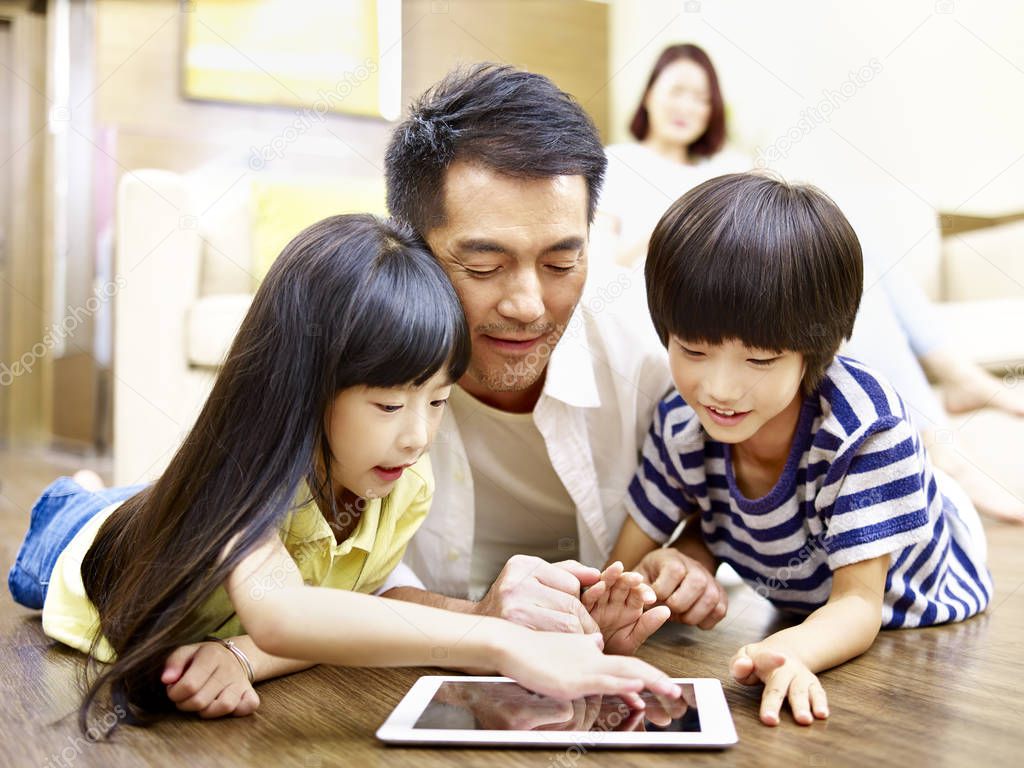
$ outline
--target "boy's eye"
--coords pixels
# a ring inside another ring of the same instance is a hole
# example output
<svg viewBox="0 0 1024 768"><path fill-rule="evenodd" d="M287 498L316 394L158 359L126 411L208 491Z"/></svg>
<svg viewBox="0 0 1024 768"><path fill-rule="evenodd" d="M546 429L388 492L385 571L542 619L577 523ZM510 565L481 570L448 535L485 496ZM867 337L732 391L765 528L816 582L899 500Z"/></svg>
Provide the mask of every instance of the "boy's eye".
<svg viewBox="0 0 1024 768"><path fill-rule="evenodd" d="M560 274L564 274L569 272L573 270L576 265L555 265L547 265L550 270L556 273Z"/></svg>
<svg viewBox="0 0 1024 768"><path fill-rule="evenodd" d="M775 362L779 357L772 357L774 358L762 359L753 359L755 358L748 359L748 362L758 366L767 366Z"/></svg>
<svg viewBox="0 0 1024 768"><path fill-rule="evenodd" d="M396 412L402 408L402 406L398 405L379 403L375 403L376 407L382 411L386 413L392 413Z"/></svg>
<svg viewBox="0 0 1024 768"><path fill-rule="evenodd" d="M448 400L446 397L445 399L435 400L431 402L432 407L440 408L444 407Z"/></svg>
<svg viewBox="0 0 1024 768"><path fill-rule="evenodd" d="M484 277L492 275L496 273L500 269L497 267L489 269L475 269L467 267L466 271L470 274L477 277Z"/></svg>
<svg viewBox="0 0 1024 768"><path fill-rule="evenodd" d="M680 347L684 353L692 357L703 357L705 353L694 350L688 348L684 346L680 345Z"/></svg>

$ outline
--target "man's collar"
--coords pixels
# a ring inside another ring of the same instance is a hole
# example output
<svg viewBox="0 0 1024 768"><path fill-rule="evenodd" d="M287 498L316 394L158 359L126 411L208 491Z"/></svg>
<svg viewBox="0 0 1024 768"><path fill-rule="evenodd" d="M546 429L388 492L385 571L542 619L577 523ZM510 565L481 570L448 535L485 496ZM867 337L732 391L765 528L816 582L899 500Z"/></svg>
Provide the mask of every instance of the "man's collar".
<svg viewBox="0 0 1024 768"><path fill-rule="evenodd" d="M594 371L594 358L591 352L582 307L577 305L564 332L551 353L547 365L546 378L542 394L560 401L572 407L589 408L599 408L601 404Z"/></svg>

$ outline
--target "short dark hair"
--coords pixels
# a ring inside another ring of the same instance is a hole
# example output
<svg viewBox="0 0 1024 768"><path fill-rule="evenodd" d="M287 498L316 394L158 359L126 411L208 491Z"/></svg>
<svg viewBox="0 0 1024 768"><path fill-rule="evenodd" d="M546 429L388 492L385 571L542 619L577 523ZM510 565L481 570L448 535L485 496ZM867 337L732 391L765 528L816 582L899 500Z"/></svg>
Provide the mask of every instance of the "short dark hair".
<svg viewBox="0 0 1024 768"><path fill-rule="evenodd" d="M673 204L662 217L651 236L645 272L650 313L661 341L667 345L671 334L692 341L716 344L732 338L752 347L776 351L791 350L803 353L807 369L802 383L806 394L814 391L842 343L852 332L863 289L862 251L855 232L839 208L827 195L811 185L790 184L758 172L718 176L690 190Z"/></svg>
<svg viewBox="0 0 1024 768"><path fill-rule="evenodd" d="M676 44L666 48L658 58L650 75L638 106L629 125L630 132L638 141L642 141L647 137L650 128L648 111L645 103L652 87L666 67L679 60L691 60L703 69L708 79L711 110L707 127L703 134L687 148L688 154L696 156L710 157L718 152L724 144L727 132L724 102L716 71L707 53L701 47L691 44Z"/></svg>
<svg viewBox="0 0 1024 768"><path fill-rule="evenodd" d="M394 217L409 223L421 236L445 222L444 181L446 171L455 160L478 161L494 171L514 177L535 178L583 175L588 188L588 220L592 222L607 163L601 140L594 123L581 106L546 77L504 65L485 63L452 71L414 102L407 117L394 131L385 156L388 207Z"/></svg>

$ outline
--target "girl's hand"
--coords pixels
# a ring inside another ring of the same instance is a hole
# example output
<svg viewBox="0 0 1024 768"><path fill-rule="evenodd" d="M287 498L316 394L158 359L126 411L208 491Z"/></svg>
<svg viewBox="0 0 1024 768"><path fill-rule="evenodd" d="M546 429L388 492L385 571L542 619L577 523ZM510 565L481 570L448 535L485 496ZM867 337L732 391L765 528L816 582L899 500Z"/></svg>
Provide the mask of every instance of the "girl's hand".
<svg viewBox="0 0 1024 768"><path fill-rule="evenodd" d="M666 698L675 699L682 695L679 686L671 682L666 674L639 659L622 656L605 655L601 651L602 639L600 634L585 635L543 632L517 628L515 633L504 631L499 652L499 672L516 680L523 686L538 693L562 700L572 700L595 694L619 695L632 709L644 709L644 703L638 693L646 689Z"/></svg>
<svg viewBox="0 0 1024 768"><path fill-rule="evenodd" d="M760 720L767 725L774 726L779 724L782 702L788 698L794 719L798 724L809 725L816 719L826 719L829 715L826 693L815 675L799 660L757 644L751 644L741 648L733 658L730 665L732 675L740 684L751 685L761 683L765 684L760 711Z"/></svg>
<svg viewBox="0 0 1024 768"><path fill-rule="evenodd" d="M238 717L250 715L259 707L260 699L234 654L222 645L212 642L203 642L179 647L167 659L160 679L167 687L167 696L180 711L197 712L201 718L215 718L230 715Z"/></svg>
<svg viewBox="0 0 1024 768"><path fill-rule="evenodd" d="M621 562L617 561L603 571L599 582L585 591L581 599L584 606L600 628L605 642L605 652L615 654L632 655L643 642L667 621L672 612L667 606L661 606L645 611L645 607L656 602L656 594L639 573L625 572Z"/></svg>

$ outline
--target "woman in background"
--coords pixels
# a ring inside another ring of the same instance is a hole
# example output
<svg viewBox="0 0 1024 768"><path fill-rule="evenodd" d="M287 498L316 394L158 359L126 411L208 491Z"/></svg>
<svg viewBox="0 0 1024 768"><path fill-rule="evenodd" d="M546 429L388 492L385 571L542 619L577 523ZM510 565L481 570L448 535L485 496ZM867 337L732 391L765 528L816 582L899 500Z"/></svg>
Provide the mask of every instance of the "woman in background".
<svg viewBox="0 0 1024 768"><path fill-rule="evenodd" d="M642 270L651 233L668 206L694 186L716 176L753 169L750 157L724 147L728 134L724 100L715 68L706 52L694 44L676 44L665 49L655 63L629 127L636 141L607 146L608 168L596 219L591 251L598 283L603 269ZM1024 418L1024 391L1011 390L989 373L950 346L932 306L918 284L898 270L880 268L881 258L864 237L866 274L877 274L882 291L866 291L852 337L843 351L883 372L905 400L936 464L959 481L981 513L996 519L1024 523L1024 503L938 437L949 429L949 415L990 407ZM943 402L932 389L928 377L943 387Z"/></svg>

